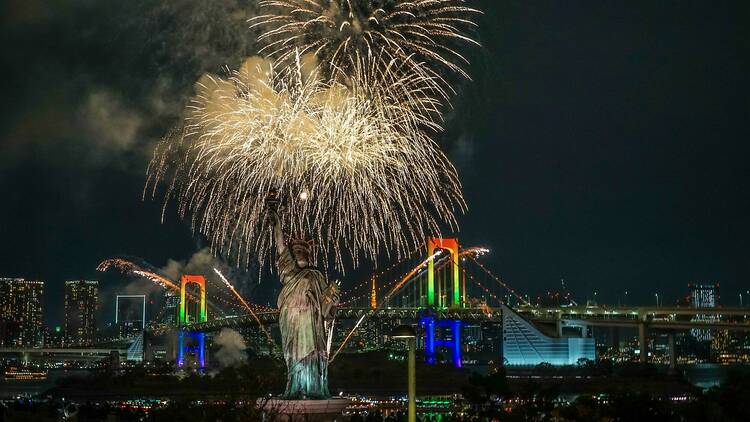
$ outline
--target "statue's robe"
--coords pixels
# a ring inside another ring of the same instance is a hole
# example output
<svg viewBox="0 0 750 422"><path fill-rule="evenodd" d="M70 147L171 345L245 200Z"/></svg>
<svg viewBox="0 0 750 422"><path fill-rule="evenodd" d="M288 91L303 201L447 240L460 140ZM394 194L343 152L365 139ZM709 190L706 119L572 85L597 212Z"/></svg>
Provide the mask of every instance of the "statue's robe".
<svg viewBox="0 0 750 422"><path fill-rule="evenodd" d="M313 267L299 268L287 247L278 257L277 265L283 288L278 297L279 319L283 350L288 372L286 389L284 396L289 399L321 399L330 397L327 382L327 372L328 356L326 346L326 334L324 322L326 318L333 317L335 301L328 297L329 286L323 274Z"/></svg>

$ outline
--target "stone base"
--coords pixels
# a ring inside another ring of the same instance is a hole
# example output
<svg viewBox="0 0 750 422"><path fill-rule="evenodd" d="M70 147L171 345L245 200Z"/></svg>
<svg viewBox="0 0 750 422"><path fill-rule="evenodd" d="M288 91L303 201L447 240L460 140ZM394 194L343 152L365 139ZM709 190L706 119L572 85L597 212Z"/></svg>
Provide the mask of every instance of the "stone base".
<svg viewBox="0 0 750 422"><path fill-rule="evenodd" d="M273 398L269 399L260 399L259 403L262 407L264 414L264 420L278 422L322 422L341 421L343 418L342 413L350 403L349 399L339 398L335 398L324 400L296 400L276 399Z"/></svg>

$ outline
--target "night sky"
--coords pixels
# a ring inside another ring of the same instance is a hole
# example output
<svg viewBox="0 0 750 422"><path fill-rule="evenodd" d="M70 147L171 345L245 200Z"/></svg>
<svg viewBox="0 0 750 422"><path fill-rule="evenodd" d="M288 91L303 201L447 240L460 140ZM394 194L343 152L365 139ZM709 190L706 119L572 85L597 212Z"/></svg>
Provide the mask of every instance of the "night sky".
<svg viewBox="0 0 750 422"><path fill-rule="evenodd" d="M516 288L531 295L558 287L563 276L580 302L597 290L602 300L615 303L626 289L632 300L651 304L656 291L669 303L686 294L688 282L721 282L723 303L738 304L738 293L750 288L750 194L748 81L750 49L750 3L673 1L489 1L471 2L484 10L477 36L484 47L465 50L472 60L469 70L474 82L456 81L459 93L448 116L441 142L460 171L470 209L461 219L461 243L492 248L487 264ZM145 170L154 143L176 122L199 74L237 64L257 51L245 21L254 14L254 1L82 1L6 0L2 5L0 36L3 40L0 135L0 275L39 279L47 282L48 323L60 320L63 280L99 277L94 268L101 259L118 254L136 255L159 267L169 259L186 260L203 245L172 212L160 223L161 201L141 201Z"/></svg>

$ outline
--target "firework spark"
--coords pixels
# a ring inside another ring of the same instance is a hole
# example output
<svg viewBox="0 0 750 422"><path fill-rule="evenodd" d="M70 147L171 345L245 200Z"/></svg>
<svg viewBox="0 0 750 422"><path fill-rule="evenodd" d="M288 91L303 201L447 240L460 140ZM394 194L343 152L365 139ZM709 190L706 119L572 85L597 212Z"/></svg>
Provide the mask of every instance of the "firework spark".
<svg viewBox="0 0 750 422"><path fill-rule="evenodd" d="M102 261L97 267L97 271L104 272L112 268L114 268L123 273L132 276L145 278L155 283L164 289L173 291L179 293L181 289L179 285L170 280L131 261L120 258L113 258ZM200 301L199 297L189 292L186 292L187 299L196 303ZM207 299L207 304L214 310L224 314L222 310L211 301Z"/></svg>
<svg viewBox="0 0 750 422"><path fill-rule="evenodd" d="M275 343L270 333L263 324L255 312L252 308L243 297L238 293L234 287L217 268L213 268L214 272L217 274L227 287L236 297L243 305L246 309L256 321L263 332L265 334L268 341L272 346L275 346Z"/></svg>
<svg viewBox="0 0 750 422"><path fill-rule="evenodd" d="M363 65L343 82L326 80L303 58L298 57L295 78L281 76L266 59L251 58L227 79L205 75L196 85L197 91L184 127L162 141L148 169L152 196L160 179L169 181L165 204L176 198L180 216L192 215L193 229L208 236L214 250L235 256L241 261L256 256L263 262L273 246L264 221L267 208L264 200L274 193L282 204L282 223L296 238L310 237L316 242L315 252L324 267L330 262L343 270L345 257L355 266L362 257L373 261L383 251L399 259L420 245L425 236L439 234L442 226L456 227L454 212L465 208L455 168L425 132L424 127L435 127L429 115L434 104L418 95L404 95L412 90L402 88L418 82L419 76L395 73L400 78L390 84L376 83L370 77L381 68Z"/></svg>
<svg viewBox="0 0 750 422"><path fill-rule="evenodd" d="M152 281L163 288L180 292L180 287L172 282L172 281L154 272L149 271L130 261L119 258L103 260L97 267L97 271L104 272L111 268L115 268L123 273L145 278Z"/></svg>
<svg viewBox="0 0 750 422"><path fill-rule="evenodd" d="M467 6L464 0L261 0L259 4L264 14L249 20L252 27L261 27L263 31L258 40L267 43L261 52L277 59L278 64L292 62L297 50L303 53L312 53L331 69L348 69L356 65L360 60L375 61L384 64L393 59L409 65L413 73L430 77L433 82L430 86L437 92L443 91L441 86L450 87L433 64L469 78L461 66L469 63L466 57L459 52L458 45L465 43L479 45L467 32L478 25L473 20L481 11Z"/></svg>

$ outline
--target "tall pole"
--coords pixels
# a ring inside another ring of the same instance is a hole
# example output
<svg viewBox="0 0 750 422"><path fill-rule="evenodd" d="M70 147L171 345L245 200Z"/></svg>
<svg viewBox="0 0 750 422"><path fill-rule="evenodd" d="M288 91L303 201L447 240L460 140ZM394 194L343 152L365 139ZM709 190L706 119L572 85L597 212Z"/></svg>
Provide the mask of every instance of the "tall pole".
<svg viewBox="0 0 750 422"><path fill-rule="evenodd" d="M416 422L416 384L415 369L416 361L415 357L416 339L412 337L408 339L409 354L408 359L408 422Z"/></svg>
<svg viewBox="0 0 750 422"><path fill-rule="evenodd" d="M376 281L376 277L374 273L373 273L371 281L371 297L370 306L373 310L377 308L377 294Z"/></svg>

